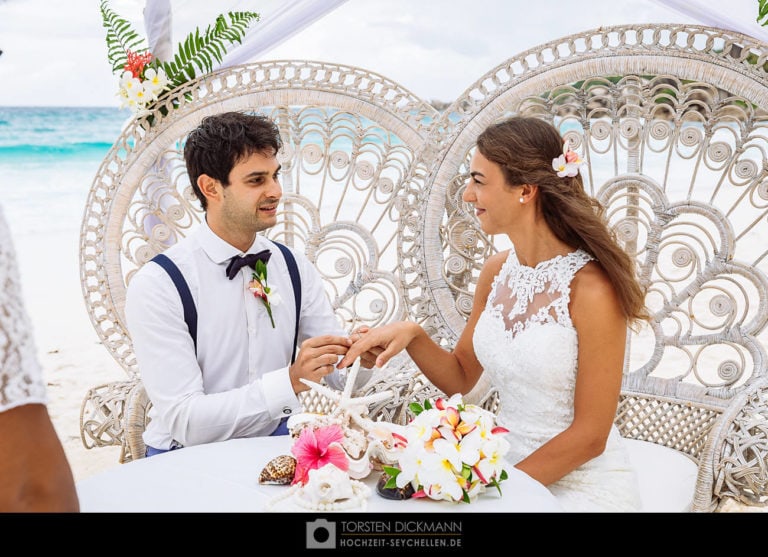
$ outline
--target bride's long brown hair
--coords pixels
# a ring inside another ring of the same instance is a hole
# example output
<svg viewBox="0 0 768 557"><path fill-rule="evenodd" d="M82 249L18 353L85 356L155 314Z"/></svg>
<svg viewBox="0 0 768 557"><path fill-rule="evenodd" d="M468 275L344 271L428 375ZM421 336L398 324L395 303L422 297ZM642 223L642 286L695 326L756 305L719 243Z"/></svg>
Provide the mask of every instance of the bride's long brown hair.
<svg viewBox="0 0 768 557"><path fill-rule="evenodd" d="M480 134L477 140L477 148L483 156L501 167L507 184L511 186L529 184L538 186L538 206L546 222L557 237L567 244L584 250L595 258L607 274L618 295L623 313L630 323L648 319L644 292L637 280L634 261L617 242L604 217L604 207L585 191L581 175L559 177L552 166L552 161L563 153L563 138L553 125L541 119L533 117L514 117L491 125Z"/></svg>

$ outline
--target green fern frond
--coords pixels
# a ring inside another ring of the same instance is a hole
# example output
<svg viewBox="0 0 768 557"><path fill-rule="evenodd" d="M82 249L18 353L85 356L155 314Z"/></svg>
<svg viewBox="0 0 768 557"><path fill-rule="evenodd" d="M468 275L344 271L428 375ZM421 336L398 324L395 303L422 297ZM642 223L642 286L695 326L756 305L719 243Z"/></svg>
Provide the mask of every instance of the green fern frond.
<svg viewBox="0 0 768 557"><path fill-rule="evenodd" d="M211 71L215 63L220 63L229 46L236 42L240 43L251 23L259 20L259 14L254 12L228 12L229 21L222 15L218 16L215 23L207 27L202 35L198 29L188 35L186 39L180 43L178 51L172 61L164 62L160 64L168 76L173 88L195 78L198 73L206 73Z"/></svg>
<svg viewBox="0 0 768 557"><path fill-rule="evenodd" d="M251 22L259 21L260 15L254 12L228 12L227 17L218 15L213 26L209 25L203 34L197 29L178 45L176 54L171 61L160 61L152 56L140 57L131 69L136 77L143 79L147 68L158 69L158 77L164 73L168 81L161 86L161 90L152 89L150 99L140 102L130 96L126 89L121 85L120 93L123 98L124 106L129 106L140 113L147 113L149 106L167 91L196 78L197 74L210 72L216 62L221 62L229 47L236 42L240 44ZM130 23L118 15L108 7L108 0L100 0L100 9L104 26L107 30L108 58L114 72L121 74L127 63L129 52L141 55L151 54L144 40L131 27ZM147 119L150 126L154 123L154 114L148 114ZM159 110L162 115L167 115L167 107L161 106ZM186 97L191 99L191 94L187 91ZM178 101L173 100L175 107Z"/></svg>
<svg viewBox="0 0 768 557"><path fill-rule="evenodd" d="M106 0L101 0L100 9L102 15L103 25L107 30L107 34L106 39L108 51L108 59L111 65L113 71L121 70L125 65L127 61L127 52L130 51L141 53L147 50L143 38L138 35L131 27L129 22L120 17L108 7Z"/></svg>
<svg viewBox="0 0 768 557"><path fill-rule="evenodd" d="M758 16L756 19L758 23L762 26L768 26L768 0L759 0L759 11Z"/></svg>

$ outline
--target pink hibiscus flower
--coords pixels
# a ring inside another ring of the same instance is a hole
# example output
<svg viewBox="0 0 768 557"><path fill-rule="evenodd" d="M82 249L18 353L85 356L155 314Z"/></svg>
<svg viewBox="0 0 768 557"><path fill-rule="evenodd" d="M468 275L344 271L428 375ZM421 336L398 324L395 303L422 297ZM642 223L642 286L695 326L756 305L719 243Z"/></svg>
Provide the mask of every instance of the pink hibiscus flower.
<svg viewBox="0 0 768 557"><path fill-rule="evenodd" d="M313 469L318 469L328 464L332 464L343 471L347 471L349 467L347 456L341 444L344 438L343 431L339 425L331 425L317 428L305 427L293 445L291 450L296 459L296 468L292 484L300 483L307 484L309 471Z"/></svg>

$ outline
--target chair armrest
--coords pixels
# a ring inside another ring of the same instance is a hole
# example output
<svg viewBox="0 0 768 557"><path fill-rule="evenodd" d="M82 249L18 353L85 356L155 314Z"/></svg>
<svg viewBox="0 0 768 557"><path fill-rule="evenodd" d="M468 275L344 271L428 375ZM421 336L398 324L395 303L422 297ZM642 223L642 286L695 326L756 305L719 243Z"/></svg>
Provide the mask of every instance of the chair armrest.
<svg viewBox="0 0 768 557"><path fill-rule="evenodd" d="M727 498L732 498L743 504L754 506L762 506L768 504L768 381L764 380L758 382L742 394L735 398L713 431L713 455L714 487L712 491L719 500L719 509Z"/></svg>
<svg viewBox="0 0 768 557"><path fill-rule="evenodd" d="M146 446L143 440L143 433L150 421L148 414L152 404L140 380L137 380L134 386L127 394L124 421L124 445L126 445L126 461L140 459L145 457L146 450Z"/></svg>

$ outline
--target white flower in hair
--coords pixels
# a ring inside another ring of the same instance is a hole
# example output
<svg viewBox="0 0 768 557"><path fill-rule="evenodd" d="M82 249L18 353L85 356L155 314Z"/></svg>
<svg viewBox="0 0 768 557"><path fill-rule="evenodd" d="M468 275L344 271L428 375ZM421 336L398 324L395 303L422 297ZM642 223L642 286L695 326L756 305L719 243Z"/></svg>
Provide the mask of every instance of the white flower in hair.
<svg viewBox="0 0 768 557"><path fill-rule="evenodd" d="M580 173L580 169L584 162L576 152L569 149L569 143L565 142L563 149L563 154L557 157L552 160L552 167L557 173L558 177L573 177Z"/></svg>

